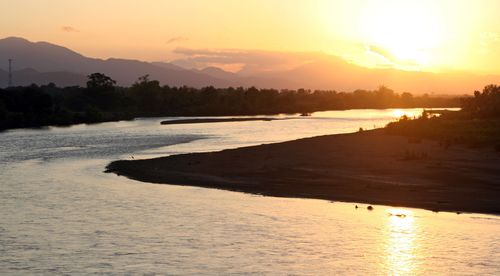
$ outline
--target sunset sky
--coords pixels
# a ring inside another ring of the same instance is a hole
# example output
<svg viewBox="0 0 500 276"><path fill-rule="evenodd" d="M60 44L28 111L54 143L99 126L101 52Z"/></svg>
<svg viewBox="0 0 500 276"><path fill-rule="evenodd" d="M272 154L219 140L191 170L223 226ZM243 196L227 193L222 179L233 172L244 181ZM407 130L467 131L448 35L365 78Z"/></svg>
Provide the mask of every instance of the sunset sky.
<svg viewBox="0 0 500 276"><path fill-rule="evenodd" d="M256 0L248 1L226 0L193 0L179 1L157 0L132 1L120 0L52 0L48 1L32 0L0 1L2 15L0 19L0 37L16 36L35 41L46 41L65 46L87 56L104 58L113 57L131 58L152 61L166 61L199 54L200 50L221 51L259 50L277 52L321 52L340 56L357 64L370 67L391 67L409 70L440 71L449 69L492 74L500 74L500 0L417 0L413 1L397 0Z"/></svg>

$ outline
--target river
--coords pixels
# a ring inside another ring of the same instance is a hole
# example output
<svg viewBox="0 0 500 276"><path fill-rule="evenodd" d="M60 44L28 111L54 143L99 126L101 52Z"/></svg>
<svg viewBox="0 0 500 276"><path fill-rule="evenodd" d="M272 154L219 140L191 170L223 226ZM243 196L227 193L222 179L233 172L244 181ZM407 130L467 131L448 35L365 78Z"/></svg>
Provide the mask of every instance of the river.
<svg viewBox="0 0 500 276"><path fill-rule="evenodd" d="M318 112L309 117L290 115L274 116L285 120L161 126L160 121L170 118L153 118L88 125L12 130L0 134L0 274L25 275L86 274L158 274L181 275L269 274L274 275L426 275L500 275L500 217L478 214L434 213L426 210L377 206L371 212L362 204L333 202L321 200L266 197L220 190L180 186L147 184L103 172L106 165L113 160L147 158L181 153L210 151L289 140L319 135L350 132L382 126L403 114L419 115L420 109L389 110L357 110Z"/></svg>

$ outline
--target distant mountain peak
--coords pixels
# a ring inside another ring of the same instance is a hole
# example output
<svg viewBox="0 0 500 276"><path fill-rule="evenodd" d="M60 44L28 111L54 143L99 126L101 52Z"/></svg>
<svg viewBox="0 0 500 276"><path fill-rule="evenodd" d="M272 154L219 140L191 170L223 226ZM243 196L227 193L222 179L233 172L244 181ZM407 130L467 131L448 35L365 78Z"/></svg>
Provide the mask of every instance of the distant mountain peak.
<svg viewBox="0 0 500 276"><path fill-rule="evenodd" d="M232 80L234 81L237 77L238 79L238 75L232 72L226 71L221 68L213 66L208 66L210 67L206 67L200 70L196 70L194 71L209 75L213 77L219 78L221 79Z"/></svg>
<svg viewBox="0 0 500 276"><path fill-rule="evenodd" d="M11 43L15 42L20 43L31 43L30 41L24 38L20 37L10 36L12 37L8 37L1 39L0 38L0 42L2 42L7 43L5 42Z"/></svg>
<svg viewBox="0 0 500 276"><path fill-rule="evenodd" d="M212 66L208 66L210 67L206 67L200 70L202 72L210 72L227 73L232 73L227 71L226 71L218 67Z"/></svg>
<svg viewBox="0 0 500 276"><path fill-rule="evenodd" d="M14 60L13 67L19 69L30 67L43 71L52 71L51 66L56 63L70 59L76 60L80 60L84 58L82 55L65 47L47 42L32 42L26 39L17 37L8 37L0 40L0 59L8 59L12 58ZM43 60L44 64L51 65L46 67L40 65L35 63ZM0 67L4 68L3 64L0 63Z"/></svg>
<svg viewBox="0 0 500 276"><path fill-rule="evenodd" d="M17 37L11 36L13 37L9 37L1 39L0 40L0 45L15 46L35 47L38 46L52 47L60 49L64 49L68 51L70 51L78 55L81 55L65 47L43 41L34 42L26 39L25 38Z"/></svg>
<svg viewBox="0 0 500 276"><path fill-rule="evenodd" d="M186 69L176 65L172 63L160 61L158 62L152 62L153 65L169 69L180 71L186 70Z"/></svg>

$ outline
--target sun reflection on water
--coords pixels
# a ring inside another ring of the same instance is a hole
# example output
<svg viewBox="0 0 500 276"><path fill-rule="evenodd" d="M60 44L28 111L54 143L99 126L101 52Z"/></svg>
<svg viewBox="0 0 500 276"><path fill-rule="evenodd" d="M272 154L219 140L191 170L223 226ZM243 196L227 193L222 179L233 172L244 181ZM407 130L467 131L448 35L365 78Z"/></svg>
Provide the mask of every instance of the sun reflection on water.
<svg viewBox="0 0 500 276"><path fill-rule="evenodd" d="M416 238L416 230L417 226L412 212L404 209L389 209L386 226L386 239L385 243L386 261L385 265L390 275L409 275L414 274L417 270L417 265L416 261L418 252Z"/></svg>
<svg viewBox="0 0 500 276"><path fill-rule="evenodd" d="M417 113L411 110L395 109L394 111L393 109L392 115L393 117L398 119L405 115L410 118L416 117Z"/></svg>

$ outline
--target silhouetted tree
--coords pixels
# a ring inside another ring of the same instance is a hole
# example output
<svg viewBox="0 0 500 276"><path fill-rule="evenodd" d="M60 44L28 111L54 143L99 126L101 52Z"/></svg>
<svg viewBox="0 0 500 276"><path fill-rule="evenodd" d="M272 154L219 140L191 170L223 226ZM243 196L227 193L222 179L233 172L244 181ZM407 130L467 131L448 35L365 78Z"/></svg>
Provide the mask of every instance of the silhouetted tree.
<svg viewBox="0 0 500 276"><path fill-rule="evenodd" d="M471 117L500 117L500 86L496 85L489 85L484 88L482 94L479 90L474 92L474 97L471 97L462 99L462 107L464 111L469 112Z"/></svg>
<svg viewBox="0 0 500 276"><path fill-rule="evenodd" d="M160 85L159 81L155 80L150 80L149 75L145 75L138 78L138 81L135 82L130 89L132 96L139 105L140 108L144 111L144 115L150 115L159 114L162 106L164 102L162 98Z"/></svg>
<svg viewBox="0 0 500 276"><path fill-rule="evenodd" d="M94 73L88 76L87 87L88 89L99 90L114 90L116 83L117 82L104 74L100 73Z"/></svg>
<svg viewBox="0 0 500 276"><path fill-rule="evenodd" d="M116 81L105 75L101 73L94 73L88 76L87 87L87 95L89 98L88 102L91 106L96 107L100 109L112 109L115 104L117 98L117 94L115 92L114 94Z"/></svg>

